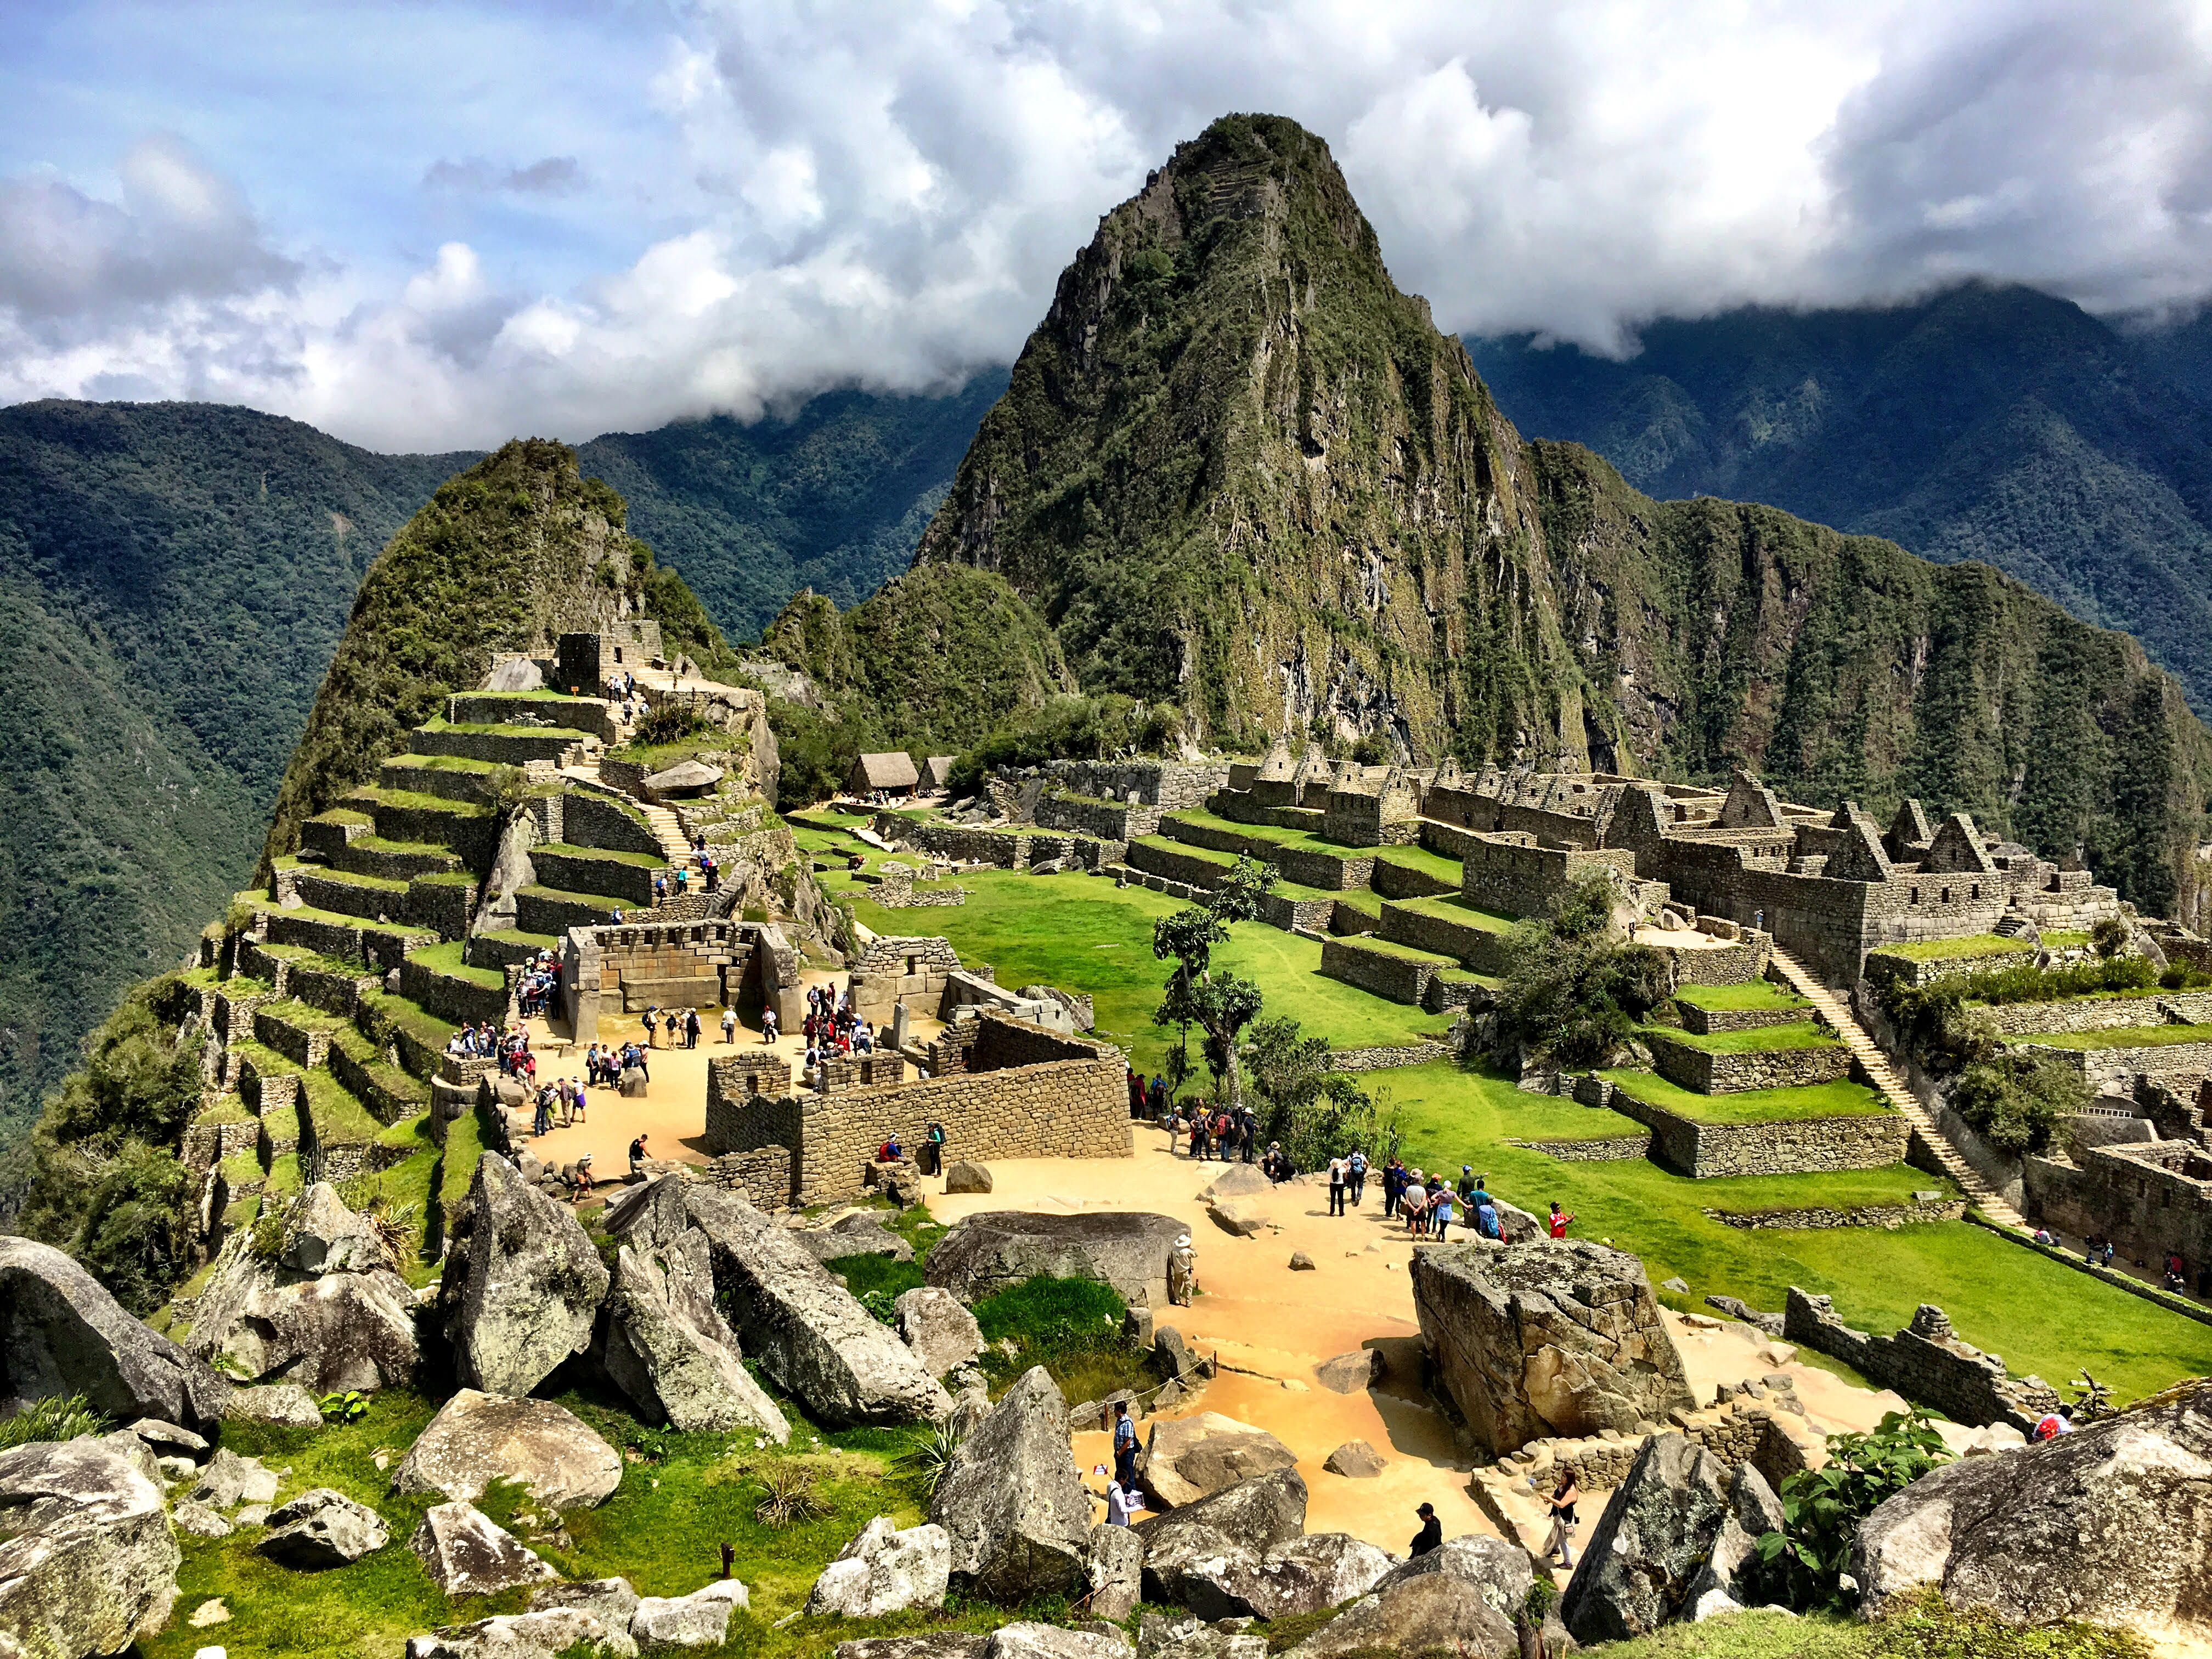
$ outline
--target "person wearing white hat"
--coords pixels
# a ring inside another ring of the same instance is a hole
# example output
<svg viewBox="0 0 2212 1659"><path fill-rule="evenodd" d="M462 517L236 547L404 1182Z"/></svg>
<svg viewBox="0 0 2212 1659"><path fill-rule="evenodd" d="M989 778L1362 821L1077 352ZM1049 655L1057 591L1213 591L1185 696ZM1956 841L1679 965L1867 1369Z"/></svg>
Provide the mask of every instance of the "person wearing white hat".
<svg viewBox="0 0 2212 1659"><path fill-rule="evenodd" d="M1177 1305L1190 1305L1195 1289L1194 1253L1189 1234L1178 1235L1170 1255L1168 1277L1170 1304Z"/></svg>

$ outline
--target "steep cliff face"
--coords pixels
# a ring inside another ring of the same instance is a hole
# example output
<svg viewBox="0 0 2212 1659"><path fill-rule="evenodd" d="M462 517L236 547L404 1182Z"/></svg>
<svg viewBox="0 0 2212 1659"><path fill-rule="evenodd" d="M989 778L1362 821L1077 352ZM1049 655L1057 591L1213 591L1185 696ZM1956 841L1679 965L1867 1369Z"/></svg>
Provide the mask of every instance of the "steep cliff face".
<svg viewBox="0 0 2212 1659"><path fill-rule="evenodd" d="M1753 765L1787 794L1854 797L1878 813L1911 793L2061 855L2081 848L2143 906L2201 920L2197 860L2212 739L2131 640L2091 628L1986 565L1933 566L1875 538L1847 537L1772 509L1711 500L1656 503L1577 445L1524 442L1419 298L1400 293L1324 144L1288 120L1240 115L1217 122L1109 216L1068 270L920 545L916 568L964 564L1001 575L1050 623L1083 690L1177 701L1206 742L1253 749L1275 732L1342 739L1386 732L1412 757L1711 778Z"/></svg>

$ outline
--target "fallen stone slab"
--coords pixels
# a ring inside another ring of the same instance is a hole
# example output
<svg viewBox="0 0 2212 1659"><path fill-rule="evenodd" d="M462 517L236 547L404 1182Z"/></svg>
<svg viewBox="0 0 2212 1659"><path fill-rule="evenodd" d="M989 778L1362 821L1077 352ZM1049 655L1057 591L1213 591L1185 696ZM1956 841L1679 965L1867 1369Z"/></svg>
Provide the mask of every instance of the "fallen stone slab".
<svg viewBox="0 0 2212 1659"><path fill-rule="evenodd" d="M1185 1565L1179 1578L1181 1599L1194 1615L1210 1620L1248 1617L1273 1620L1314 1613L1364 1595L1396 1563L1396 1558L1364 1540L1342 1533L1307 1534L1277 1545L1255 1559L1237 1550Z"/></svg>
<svg viewBox="0 0 2212 1659"><path fill-rule="evenodd" d="M718 1580L683 1597L641 1597L632 1617L629 1632L641 1654L720 1646L726 1638L731 1611L750 1605L746 1587L734 1579Z"/></svg>
<svg viewBox="0 0 2212 1659"><path fill-rule="evenodd" d="M0 1236L0 1352L6 1354L5 1394L15 1407L55 1395L83 1395L92 1408L114 1422L151 1417L208 1435L221 1419L231 1386L204 1364L127 1313L107 1291L71 1258L51 1246L17 1236Z"/></svg>
<svg viewBox="0 0 2212 1659"><path fill-rule="evenodd" d="M1323 1388L1342 1395L1363 1392L1382 1379L1387 1368L1384 1355L1379 1348L1370 1348L1337 1355L1314 1366L1314 1374Z"/></svg>
<svg viewBox="0 0 2212 1659"><path fill-rule="evenodd" d="M557 1510L598 1504L616 1490L622 1478L622 1460L614 1449L565 1408L550 1401L495 1395L465 1388L447 1401L392 1472L392 1490L399 1492L438 1492L454 1501L474 1502L495 1481L521 1484L540 1503Z"/></svg>
<svg viewBox="0 0 2212 1659"><path fill-rule="evenodd" d="M1102 1212L1066 1215L996 1210L969 1217L957 1223L932 1250L923 1269L928 1283L948 1290L969 1304L1040 1275L1091 1279L1111 1285L1127 1302L1157 1306L1168 1305L1167 1265L1176 1240L1188 1230L1172 1217L1137 1212Z"/></svg>
<svg viewBox="0 0 2212 1659"><path fill-rule="evenodd" d="M317 1400L298 1383L286 1382L234 1388L224 1403L223 1414L226 1420L258 1422L294 1428L319 1428L323 1420Z"/></svg>
<svg viewBox="0 0 2212 1659"><path fill-rule="evenodd" d="M981 1354L985 1344L974 1315L949 1291L936 1287L923 1286L903 1291L893 1302L900 1334L926 1371L933 1376L943 1376Z"/></svg>
<svg viewBox="0 0 2212 1659"><path fill-rule="evenodd" d="M207 1456L210 1449L210 1442L200 1436L177 1425L150 1418L143 1418L128 1425L126 1431L159 1454L179 1453L198 1461Z"/></svg>
<svg viewBox="0 0 2212 1659"><path fill-rule="evenodd" d="M1425 1575L1443 1573L1473 1586L1496 1611L1510 1621L1523 1607L1534 1575L1528 1551L1495 1537L1470 1534L1447 1540L1438 1547L1394 1566L1373 1586L1378 1593Z"/></svg>
<svg viewBox="0 0 2212 1659"><path fill-rule="evenodd" d="M1141 1600L1144 1543L1131 1527L1101 1523L1091 1528L1088 1570L1090 1592L1089 1609L1094 1617L1116 1623L1127 1619Z"/></svg>
<svg viewBox="0 0 2212 1659"><path fill-rule="evenodd" d="M319 1571L349 1565L387 1543L389 1529L378 1513L328 1487L311 1488L270 1513L268 1519L269 1532L254 1545L255 1552L281 1565L300 1571Z"/></svg>
<svg viewBox="0 0 2212 1659"><path fill-rule="evenodd" d="M981 1659L990 1638L983 1634L949 1629L903 1636L856 1639L840 1643L834 1650L834 1659Z"/></svg>
<svg viewBox="0 0 2212 1659"><path fill-rule="evenodd" d="M1226 1558L1237 1558L1255 1565L1269 1550L1302 1536L1308 1495L1304 1481L1294 1468L1285 1468L1201 1498L1188 1505L1137 1524L1146 1550L1143 1578L1146 1600L1178 1606L1188 1605L1188 1594L1208 1596L1214 1593L1207 1576Z"/></svg>
<svg viewBox="0 0 2212 1659"><path fill-rule="evenodd" d="M1750 1605L1760 1599L1745 1567L1754 1559L1758 1540L1768 1532L1784 1530L1785 1516L1778 1497L1757 1468L1747 1462L1733 1471L1728 1512L1686 1595L1692 1608L1701 1608L1716 1591L1738 1605Z"/></svg>
<svg viewBox="0 0 2212 1659"><path fill-rule="evenodd" d="M1717 1459L1681 1433L1668 1432L1647 1440L1627 1474L1612 1493L1560 1601L1560 1617L1578 1644L1587 1645L1644 1636L1688 1612L1690 1589L1729 1511L1728 1473Z"/></svg>
<svg viewBox="0 0 2212 1659"><path fill-rule="evenodd" d="M834 1613L854 1618L873 1618L918 1608L941 1607L949 1585L951 1545L945 1528L933 1522L900 1531L888 1516L878 1516L848 1543L819 1576L803 1609L806 1615Z"/></svg>
<svg viewBox="0 0 2212 1659"><path fill-rule="evenodd" d="M1295 1464L1297 1455L1277 1437L1261 1429L1217 1413L1205 1412L1186 1418L1154 1422L1138 1463L1139 1480L1161 1504L1172 1508L1188 1504L1212 1492Z"/></svg>
<svg viewBox="0 0 2212 1659"><path fill-rule="evenodd" d="M569 1207L531 1187L503 1157L479 1158L460 1214L438 1298L453 1348L455 1373L464 1386L496 1394L526 1395L565 1360L586 1350L611 1274Z"/></svg>
<svg viewBox="0 0 2212 1659"><path fill-rule="evenodd" d="M1253 1237L1273 1224L1268 1215L1237 1200L1222 1199L1211 1201L1207 1206L1208 1218L1223 1231L1238 1237Z"/></svg>
<svg viewBox="0 0 2212 1659"><path fill-rule="evenodd" d="M539 1611L496 1616L407 1638L406 1659L547 1659L583 1644L601 1646L605 1651L634 1654L637 1649L626 1632L612 1632L590 1614L578 1608L555 1607ZM618 1650L609 1642L617 1633L622 1640Z"/></svg>
<svg viewBox="0 0 2212 1659"><path fill-rule="evenodd" d="M190 1493L191 1498L217 1509L231 1509L243 1503L273 1504L278 1486L278 1476L255 1459L240 1455L222 1447L202 1469Z"/></svg>
<svg viewBox="0 0 2212 1659"><path fill-rule="evenodd" d="M1085 1583L1091 1518L1091 1499L1082 1488L1070 1449L1065 1401L1043 1367L1035 1367L1017 1380L957 1449L930 1500L930 1519L949 1536L951 1572L955 1579L1000 1602L1018 1605L1042 1595L1079 1594Z"/></svg>
<svg viewBox="0 0 2212 1659"><path fill-rule="evenodd" d="M559 1574L547 1563L469 1503L455 1501L431 1507L410 1539L410 1546L439 1589L449 1596L495 1594L530 1583L557 1579Z"/></svg>
<svg viewBox="0 0 2212 1659"><path fill-rule="evenodd" d="M79 1656L120 1652L163 1627L178 1593L175 1577L182 1559L159 1487L120 1451L100 1437L88 1437L64 1443L32 1442L0 1452L0 1516L4 1516L4 1537L0 1537L0 1651L75 1659Z"/></svg>
<svg viewBox="0 0 2212 1659"><path fill-rule="evenodd" d="M738 1336L728 1327L715 1303L711 1247L702 1231L689 1227L662 1249L620 1244L606 1307L606 1334L601 1358L610 1377L641 1409L684 1431L724 1431L749 1426L780 1443L787 1443L790 1427L783 1413L743 1364Z"/></svg>
<svg viewBox="0 0 2212 1659"><path fill-rule="evenodd" d="M1268 1194L1275 1190L1275 1183L1255 1164L1233 1164L1200 1193L1200 1199L1208 1201L1250 1197Z"/></svg>
<svg viewBox="0 0 2212 1659"><path fill-rule="evenodd" d="M318 1394L406 1385L414 1380L420 1363L414 1291L382 1261L380 1240L361 1245L327 1211L333 1205L340 1216L353 1216L332 1198L312 1219L320 1231L300 1241L300 1255L319 1264L312 1273L257 1254L251 1232L240 1231L227 1243L198 1302L187 1343L190 1352L236 1377L250 1380L278 1379ZM370 1264L360 1271L345 1270L331 1263L356 1259Z"/></svg>
<svg viewBox="0 0 2212 1659"><path fill-rule="evenodd" d="M1380 1475L1387 1466L1386 1460L1368 1443L1362 1439L1346 1443L1333 1450L1324 1461L1323 1468L1328 1472L1354 1479L1375 1478Z"/></svg>
<svg viewBox="0 0 2212 1659"><path fill-rule="evenodd" d="M393 1270L398 1264L369 1216L347 1207L331 1184L319 1182L308 1186L285 1214L278 1261L295 1271L317 1275L331 1273L366 1273Z"/></svg>
<svg viewBox="0 0 2212 1659"><path fill-rule="evenodd" d="M1134 1659L1134 1648L1122 1637L1098 1631L1076 1630L1046 1624L1024 1621L1007 1625L993 1632L983 1650L983 1659Z"/></svg>

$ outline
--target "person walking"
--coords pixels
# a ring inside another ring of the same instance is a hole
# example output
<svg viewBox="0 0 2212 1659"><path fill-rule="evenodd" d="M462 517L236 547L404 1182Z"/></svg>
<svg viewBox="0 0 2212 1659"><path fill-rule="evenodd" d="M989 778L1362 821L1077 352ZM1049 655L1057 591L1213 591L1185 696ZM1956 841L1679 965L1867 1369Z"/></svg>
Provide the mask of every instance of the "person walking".
<svg viewBox="0 0 2212 1659"><path fill-rule="evenodd" d="M697 1009L694 1007L687 1011L685 1023L686 1047L690 1049L696 1049L702 1029L702 1024Z"/></svg>
<svg viewBox="0 0 2212 1659"><path fill-rule="evenodd" d="M1441 1241L1447 1237L1448 1229L1454 1218L1455 1194L1450 1188L1440 1187L1434 1195L1431 1204L1431 1230L1435 1237Z"/></svg>
<svg viewBox="0 0 2212 1659"><path fill-rule="evenodd" d="M1116 1480L1125 1488L1134 1487L1137 1445L1136 1430L1126 1401L1117 1401L1115 1407L1115 1415L1113 1433L1113 1443Z"/></svg>
<svg viewBox="0 0 2212 1659"><path fill-rule="evenodd" d="M1442 1525L1431 1504L1425 1502L1418 1506L1417 1514L1423 1524L1409 1544L1409 1558L1417 1558L1440 1547L1443 1541Z"/></svg>
<svg viewBox="0 0 2212 1659"><path fill-rule="evenodd" d="M1329 1215L1340 1216L1346 1214L1345 1196L1347 1175L1346 1160L1340 1156L1331 1158L1328 1169L1329 1188Z"/></svg>
<svg viewBox="0 0 2212 1659"><path fill-rule="evenodd" d="M1368 1165L1364 1151L1355 1148L1347 1163L1348 1201L1351 1208L1358 1209L1362 1204Z"/></svg>
<svg viewBox="0 0 2212 1659"><path fill-rule="evenodd" d="M1194 1252L1189 1234L1184 1233L1177 1236L1169 1262L1169 1290L1171 1304L1190 1306L1195 1291Z"/></svg>
<svg viewBox="0 0 2212 1659"><path fill-rule="evenodd" d="M1554 1487L1547 1501L1552 1524L1542 1554L1547 1560L1556 1553L1563 1567L1571 1571L1575 1565L1571 1552L1571 1537L1577 1523L1576 1504L1580 1498L1572 1466L1562 1462Z"/></svg>
<svg viewBox="0 0 2212 1659"><path fill-rule="evenodd" d="M723 1043L728 1045L734 1044L734 1033L737 1024L737 1017L733 1006L725 1006L720 1016L720 1024Z"/></svg>

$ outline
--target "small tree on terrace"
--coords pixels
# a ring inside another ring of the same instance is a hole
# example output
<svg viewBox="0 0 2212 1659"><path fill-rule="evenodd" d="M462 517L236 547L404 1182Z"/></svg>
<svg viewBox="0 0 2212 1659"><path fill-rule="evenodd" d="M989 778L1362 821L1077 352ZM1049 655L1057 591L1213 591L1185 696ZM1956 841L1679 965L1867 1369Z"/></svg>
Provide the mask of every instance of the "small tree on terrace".
<svg viewBox="0 0 2212 1659"><path fill-rule="evenodd" d="M1153 1021L1158 1024L1197 1025L1205 1036L1206 1062L1218 1081L1225 1083L1229 1109L1237 1111L1243 1105L1243 1085L1238 1048L1242 1032L1260 1014L1263 996L1255 983L1212 964L1212 951L1229 939L1231 925L1256 916L1261 901L1277 879L1275 869L1241 855L1202 904L1186 908L1155 921L1153 948L1156 957L1176 963ZM1187 1053L1176 1070L1188 1075Z"/></svg>

